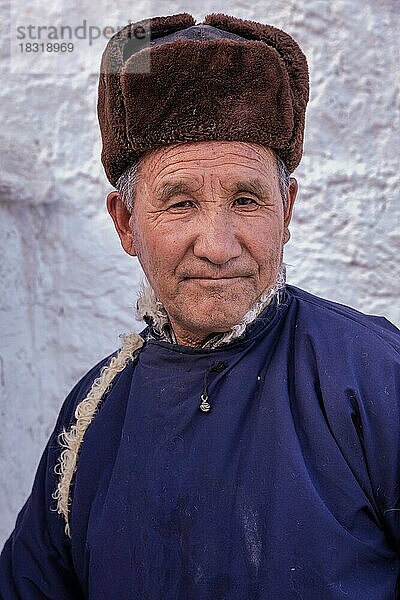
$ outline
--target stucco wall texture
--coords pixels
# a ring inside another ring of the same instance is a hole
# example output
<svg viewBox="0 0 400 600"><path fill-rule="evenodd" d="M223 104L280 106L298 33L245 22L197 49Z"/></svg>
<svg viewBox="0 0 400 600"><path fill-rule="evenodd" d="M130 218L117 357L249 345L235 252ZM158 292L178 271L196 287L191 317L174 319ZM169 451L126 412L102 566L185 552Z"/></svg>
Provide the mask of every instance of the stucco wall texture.
<svg viewBox="0 0 400 600"><path fill-rule="evenodd" d="M296 173L300 187L292 228L292 239L285 251L289 282L368 313L384 315L399 326L400 265L399 196L399 43L400 17L397 0L270 0L205 2L203 7L193 0L168 2L84 1L0 2L2 15L1 62L3 81L0 91L1 118L0 231L0 395L0 546L13 528L16 516L30 490L37 464L66 393L94 363L117 348L119 333L140 328L132 313L141 272L136 261L123 253L103 203L110 188L100 164L100 138L96 117L97 73L106 35L90 40L88 26L120 28L129 22L152 16L191 12L199 22L209 12L222 12L275 25L294 35L308 57L311 80L311 96L307 116L304 157ZM32 29L28 40L27 24L47 26L82 25L71 52L27 52L25 42L40 42L37 29Z"/></svg>

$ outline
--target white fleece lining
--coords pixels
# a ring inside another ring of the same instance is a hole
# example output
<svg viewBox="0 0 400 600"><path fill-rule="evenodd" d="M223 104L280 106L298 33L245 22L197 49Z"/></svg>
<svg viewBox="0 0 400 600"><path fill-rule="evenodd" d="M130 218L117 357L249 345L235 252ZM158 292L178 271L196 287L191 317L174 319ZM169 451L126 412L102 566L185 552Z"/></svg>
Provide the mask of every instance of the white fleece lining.
<svg viewBox="0 0 400 600"><path fill-rule="evenodd" d="M70 494L70 485L77 466L79 450L84 440L85 433L96 414L100 401L109 388L116 375L121 372L133 357L135 353L144 343L142 338L137 333L132 333L124 337L123 344L117 356L112 357L109 364L102 368L99 376L94 382L88 394L77 406L75 412L76 421L68 431L64 429L58 436L58 442L64 448L53 471L61 478L52 496L57 502L57 512L65 517L65 533L70 538L69 509L71 503Z"/></svg>

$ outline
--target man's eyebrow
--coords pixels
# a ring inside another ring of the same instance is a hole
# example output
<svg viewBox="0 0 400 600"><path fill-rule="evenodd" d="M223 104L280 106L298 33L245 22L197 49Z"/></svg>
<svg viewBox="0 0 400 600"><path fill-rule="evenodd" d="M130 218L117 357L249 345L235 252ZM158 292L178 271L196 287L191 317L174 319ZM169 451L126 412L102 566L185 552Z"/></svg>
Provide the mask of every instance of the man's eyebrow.
<svg viewBox="0 0 400 600"><path fill-rule="evenodd" d="M264 196L268 194L271 190L269 184L263 182L258 178L251 178L233 182L224 188L233 193L244 192L249 192L253 193L258 196Z"/></svg>
<svg viewBox="0 0 400 600"><path fill-rule="evenodd" d="M167 182L162 185L159 190L158 195L159 199L163 202L176 195L182 193L190 193L194 191L193 188L182 181L176 182Z"/></svg>

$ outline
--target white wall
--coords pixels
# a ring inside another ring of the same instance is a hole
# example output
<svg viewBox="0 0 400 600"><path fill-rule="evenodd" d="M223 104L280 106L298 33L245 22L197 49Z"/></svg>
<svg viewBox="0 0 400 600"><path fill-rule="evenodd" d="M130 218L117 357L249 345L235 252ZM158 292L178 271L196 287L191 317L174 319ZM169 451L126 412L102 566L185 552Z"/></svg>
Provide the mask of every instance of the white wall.
<svg viewBox="0 0 400 600"><path fill-rule="evenodd" d="M385 315L399 325L400 266L397 258L400 247L399 216L399 41L400 20L397 0L290 0L207 2L200 11L195 0L145 3L75 0L67 2L0 2L3 21L0 62L4 80L0 90L1 119L0 230L0 414L2 423L0 445L0 546L12 529L16 515L29 493L37 463L64 397L72 386L94 363L117 347L119 333L138 326L131 316L139 274L136 261L123 254L104 207L105 194L111 189L103 174L100 159L100 142L96 116L97 71L106 39L102 37L90 46L87 40L74 40L75 51L64 55L20 52L17 28L22 25L80 25L85 18L88 26L118 26L150 16L190 12L199 20L212 11L266 22L287 30L298 40L309 60L311 76L311 99L308 112L304 158L296 173L301 188L285 262L290 263L289 282L370 313Z"/></svg>

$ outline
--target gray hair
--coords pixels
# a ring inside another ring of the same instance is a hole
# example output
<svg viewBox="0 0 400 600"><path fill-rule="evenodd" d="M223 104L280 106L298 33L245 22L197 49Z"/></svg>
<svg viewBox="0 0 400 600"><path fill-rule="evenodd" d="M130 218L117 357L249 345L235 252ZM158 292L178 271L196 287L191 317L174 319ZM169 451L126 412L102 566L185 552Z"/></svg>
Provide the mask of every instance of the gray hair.
<svg viewBox="0 0 400 600"><path fill-rule="evenodd" d="M137 184L139 179L140 157L126 169L123 173L118 179L115 185L116 189L120 194L123 202L128 211L132 213Z"/></svg>
<svg viewBox="0 0 400 600"><path fill-rule="evenodd" d="M124 204L129 212L132 213L137 184L139 179L139 172L141 162L139 157L131 166L127 168L117 181L115 187L121 195ZM275 151L274 154L276 158L278 175L279 186L284 208L285 210L287 206L287 200L286 196L290 183L290 173L283 161Z"/></svg>
<svg viewBox="0 0 400 600"><path fill-rule="evenodd" d="M290 172L284 162L276 152L274 152L276 158L278 174L278 179L284 210L286 210L287 206L287 192L289 188L290 184Z"/></svg>

